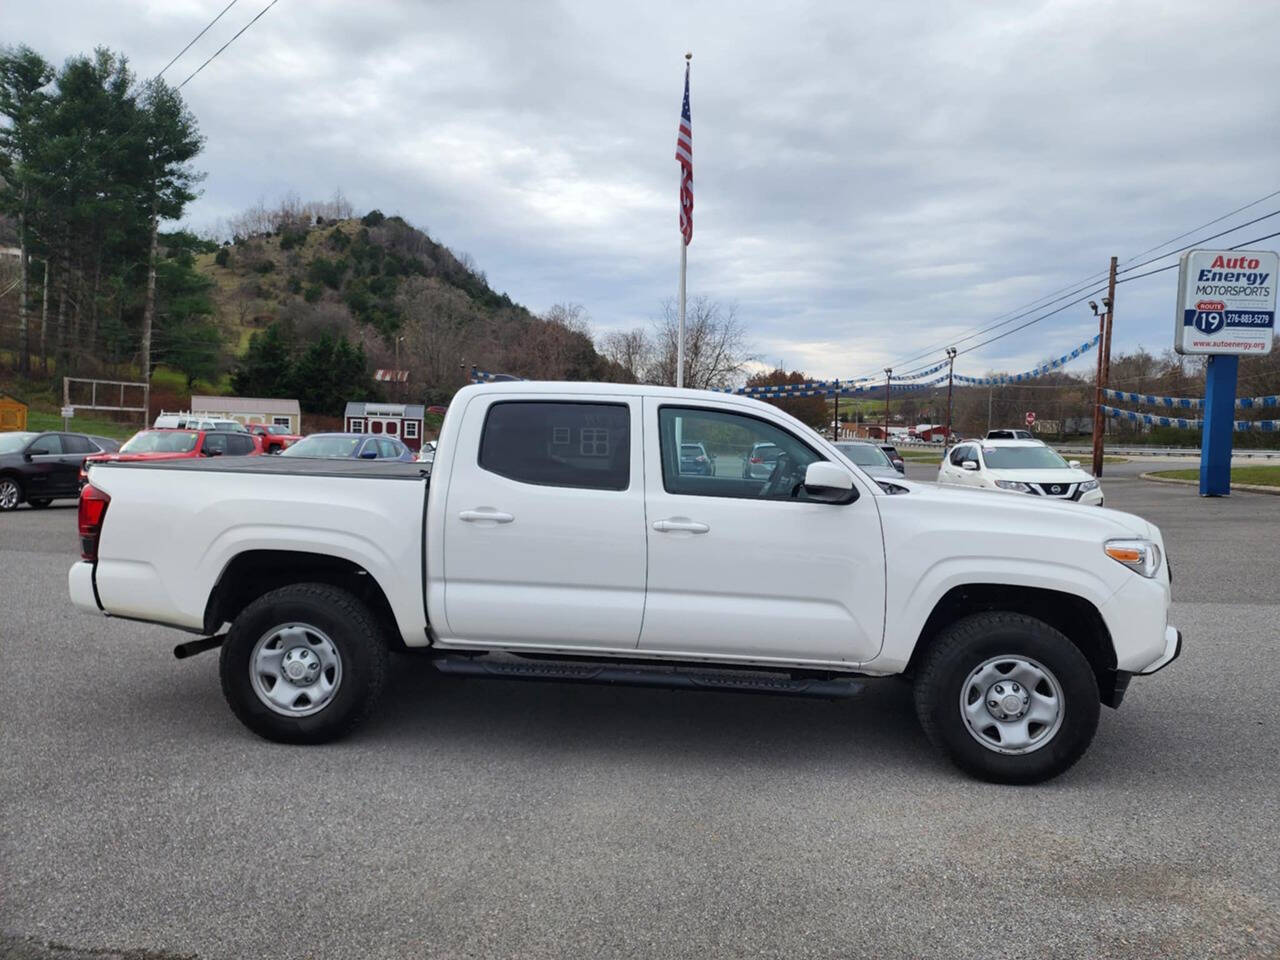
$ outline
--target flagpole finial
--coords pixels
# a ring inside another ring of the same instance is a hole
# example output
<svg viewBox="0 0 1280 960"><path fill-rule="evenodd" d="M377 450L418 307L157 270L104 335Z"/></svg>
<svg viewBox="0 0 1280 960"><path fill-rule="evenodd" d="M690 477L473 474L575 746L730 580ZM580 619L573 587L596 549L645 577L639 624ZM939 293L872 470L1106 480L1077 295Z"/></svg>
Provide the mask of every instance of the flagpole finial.
<svg viewBox="0 0 1280 960"><path fill-rule="evenodd" d="M686 52L685 57L686 61L691 61L692 56L692 52Z"/></svg>

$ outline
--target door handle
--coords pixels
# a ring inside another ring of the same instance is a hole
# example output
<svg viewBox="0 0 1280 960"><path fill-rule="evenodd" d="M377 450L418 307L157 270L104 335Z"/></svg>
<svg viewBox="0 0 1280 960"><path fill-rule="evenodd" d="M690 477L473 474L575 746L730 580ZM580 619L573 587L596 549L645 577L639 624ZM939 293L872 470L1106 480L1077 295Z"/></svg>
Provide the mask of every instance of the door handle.
<svg viewBox="0 0 1280 960"><path fill-rule="evenodd" d="M653 529L658 532L687 532L695 534L704 534L709 532L710 528L708 524L691 520L687 518L678 517L654 521L652 525Z"/></svg>
<svg viewBox="0 0 1280 960"><path fill-rule="evenodd" d="M474 509L464 510L459 513L459 519L465 522L479 522L486 521L498 524L512 523L515 518L512 514L498 511L492 508L483 507Z"/></svg>

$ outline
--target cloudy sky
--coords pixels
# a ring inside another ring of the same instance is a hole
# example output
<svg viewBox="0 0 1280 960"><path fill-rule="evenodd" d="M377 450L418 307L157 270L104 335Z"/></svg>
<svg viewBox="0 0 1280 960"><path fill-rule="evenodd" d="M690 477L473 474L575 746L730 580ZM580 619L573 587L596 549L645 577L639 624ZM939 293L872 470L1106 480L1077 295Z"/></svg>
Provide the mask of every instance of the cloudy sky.
<svg viewBox="0 0 1280 960"><path fill-rule="evenodd" d="M646 324L675 291L678 267L676 130L685 50L693 51L696 228L689 254L689 291L735 305L761 358L822 376L857 376L895 363L901 371L1035 299L1134 255L1280 188L1280 3L1243 0L1128 2L706 2L626 4L529 0L282 0L183 90L209 142L198 164L208 175L188 222L196 228L290 192L319 200L340 188L357 208L399 213L453 248L471 254L495 287L538 312L558 301L584 304L598 332ZM48 0L0 5L0 43L26 42L55 62L100 44L125 52L140 75L153 75L225 5L227 0ZM1086 340L1094 321L1083 303L960 358L956 372L1023 369ZM1170 346L1176 270L1120 286L1117 298L1116 348ZM178 83L269 2L241 0L165 76ZM1280 194L1181 242L1278 210ZM1216 241L1228 245L1280 230L1278 215ZM961 342L972 347L1021 321Z"/></svg>

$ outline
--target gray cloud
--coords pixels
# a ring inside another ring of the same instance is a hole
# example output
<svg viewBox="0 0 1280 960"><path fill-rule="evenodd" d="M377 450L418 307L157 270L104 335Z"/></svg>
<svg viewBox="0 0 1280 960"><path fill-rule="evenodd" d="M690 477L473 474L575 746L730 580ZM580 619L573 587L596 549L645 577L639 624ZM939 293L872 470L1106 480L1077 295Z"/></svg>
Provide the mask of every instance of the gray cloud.
<svg viewBox="0 0 1280 960"><path fill-rule="evenodd" d="M200 164L210 173L189 221L199 225L287 191L323 198L340 186L358 207L399 212L453 248L471 252L495 286L538 311L559 300L582 301L600 329L644 323L675 290L677 261L675 130L684 49L694 48L695 235L689 258L691 291L735 302L761 355L819 375L847 376L877 370L1075 280L1276 188L1279 4L1182 2L655 4L488 2L281 2L184 90L209 142ZM141 74L153 73L223 6L220 2L6 4L0 15L0 36L29 43L55 60L101 43L125 51ZM958 370L1022 369L1081 342L1092 321L1082 305L961 359ZM1172 271L1120 288L1116 346L1169 345L1175 276ZM167 76L179 81L266 2L238 4ZM1276 217L1232 238L1261 236Z"/></svg>

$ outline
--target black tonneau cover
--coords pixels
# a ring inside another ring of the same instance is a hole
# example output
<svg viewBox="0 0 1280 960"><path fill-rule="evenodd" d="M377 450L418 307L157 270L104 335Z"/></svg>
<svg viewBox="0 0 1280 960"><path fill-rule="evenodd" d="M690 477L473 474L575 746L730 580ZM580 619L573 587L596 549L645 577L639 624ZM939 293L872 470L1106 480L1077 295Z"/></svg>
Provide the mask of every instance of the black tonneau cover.
<svg viewBox="0 0 1280 960"><path fill-rule="evenodd" d="M189 458L168 460L106 461L91 462L92 469L137 469L254 474L293 475L320 477L367 478L410 480L423 480L429 478L431 465L422 463L387 460L288 457L277 455Z"/></svg>

